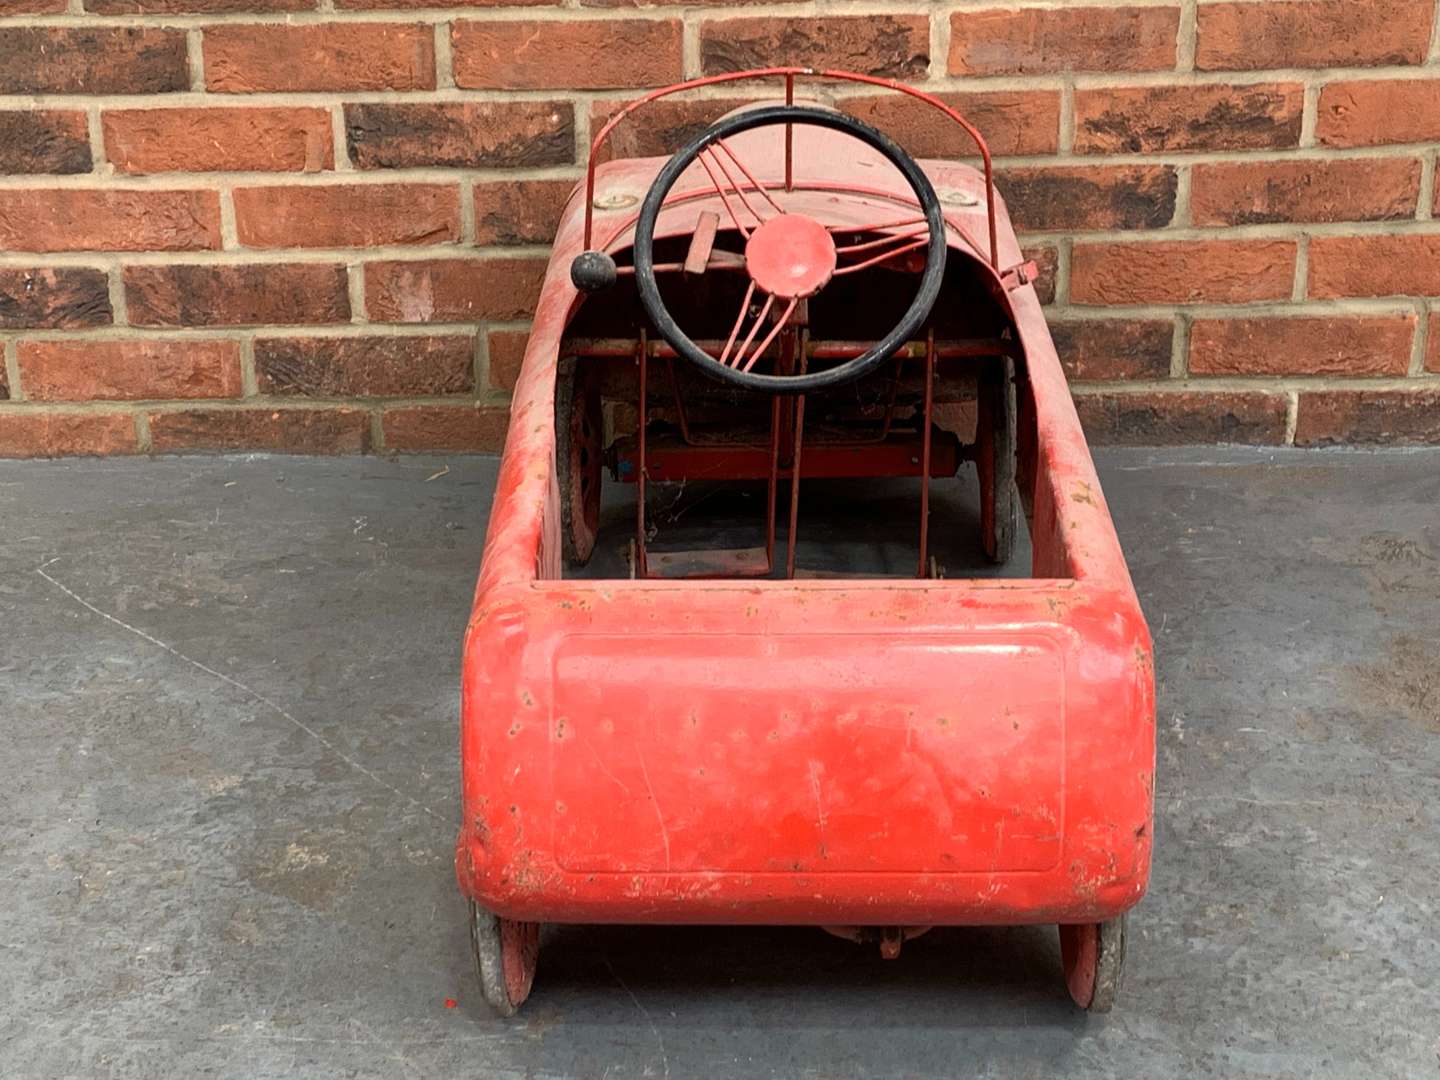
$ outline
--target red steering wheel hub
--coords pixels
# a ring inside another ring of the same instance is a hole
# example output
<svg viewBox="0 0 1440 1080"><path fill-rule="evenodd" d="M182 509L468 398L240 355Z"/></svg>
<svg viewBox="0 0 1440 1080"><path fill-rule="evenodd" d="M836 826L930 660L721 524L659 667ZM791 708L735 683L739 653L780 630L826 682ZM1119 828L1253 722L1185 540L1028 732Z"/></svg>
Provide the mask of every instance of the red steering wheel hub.
<svg viewBox="0 0 1440 1080"><path fill-rule="evenodd" d="M815 295L829 282L837 267L837 253L832 236L822 224L804 215L786 213L774 216L755 229L747 242L745 256L749 276L760 290L782 301L801 300Z"/></svg>

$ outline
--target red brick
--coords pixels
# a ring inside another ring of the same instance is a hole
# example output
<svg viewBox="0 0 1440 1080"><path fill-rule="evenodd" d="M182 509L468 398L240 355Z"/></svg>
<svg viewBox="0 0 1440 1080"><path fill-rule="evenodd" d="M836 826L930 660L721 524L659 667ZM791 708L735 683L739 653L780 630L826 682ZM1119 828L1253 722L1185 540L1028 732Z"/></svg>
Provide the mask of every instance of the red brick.
<svg viewBox="0 0 1440 1080"><path fill-rule="evenodd" d="M418 261L384 261L368 263L365 268L365 288L369 318L381 322L469 322L481 320L530 319L546 269L546 261L538 258L495 258L491 259L441 259Z"/></svg>
<svg viewBox="0 0 1440 1080"><path fill-rule="evenodd" d="M492 388L508 391L513 390L519 375L529 338L529 330L493 330L488 335L489 383Z"/></svg>
<svg viewBox="0 0 1440 1080"><path fill-rule="evenodd" d="M261 393L318 397L402 397L465 393L474 389L474 341L472 336L389 336L262 338L255 342L255 364Z"/></svg>
<svg viewBox="0 0 1440 1080"><path fill-rule="evenodd" d="M215 249L221 247L219 195L212 191L118 190L64 188L43 190L11 189L0 190L0 249L19 251L181 251Z"/></svg>
<svg viewBox="0 0 1440 1080"><path fill-rule="evenodd" d="M1157 446L1211 443L1278 445L1284 441L1287 406L1285 395L1264 393L1172 392L1081 394L1074 400L1087 437L1094 443L1114 445Z"/></svg>
<svg viewBox="0 0 1440 1080"><path fill-rule="evenodd" d="M392 10L458 8L501 8L556 7L562 0L335 0L335 7L340 10Z"/></svg>
<svg viewBox="0 0 1440 1080"><path fill-rule="evenodd" d="M1440 373L1440 312L1430 314L1427 341L1427 350L1425 364L1425 372Z"/></svg>
<svg viewBox="0 0 1440 1080"><path fill-rule="evenodd" d="M1427 445L1440 444L1440 389L1420 388L1412 390L1348 390L1305 392L1300 395L1295 441L1300 446L1338 444Z"/></svg>
<svg viewBox="0 0 1440 1080"><path fill-rule="evenodd" d="M1066 374L1070 379L1099 381L1162 378L1168 376L1171 362L1174 327L1170 320L1101 319L1080 321L1064 320L1052 322L1051 331Z"/></svg>
<svg viewBox="0 0 1440 1080"><path fill-rule="evenodd" d="M144 14L149 15L184 14L239 14L312 11L317 7L316 0L84 0L85 10L90 13L106 15Z"/></svg>
<svg viewBox="0 0 1440 1080"><path fill-rule="evenodd" d="M1060 99L1059 91L1046 89L947 93L936 95L946 104L957 110L980 130L994 156L1048 154L1058 150ZM944 114L916 100L895 94L850 97L837 103L846 112L886 132L914 156L945 158L967 157L975 155L974 144L969 135Z"/></svg>
<svg viewBox="0 0 1440 1080"><path fill-rule="evenodd" d="M481 245L500 244L548 244L553 240L563 212L575 187L575 180L553 180L503 181L476 184L474 195L476 243Z"/></svg>
<svg viewBox="0 0 1440 1080"><path fill-rule="evenodd" d="M1312 239L1309 257L1309 296L1317 298L1363 297L1400 295L1440 297L1440 233L1415 235L1378 235L1343 237L1316 237Z"/></svg>
<svg viewBox="0 0 1440 1080"><path fill-rule="evenodd" d="M86 115L82 112L33 109L0 111L0 173L17 174L71 174L89 172L92 167Z"/></svg>
<svg viewBox="0 0 1440 1080"><path fill-rule="evenodd" d="M1322 145L1341 147L1411 143L1432 143L1440 139L1440 79L1434 80L1388 80L1333 82L1322 88L1318 106L1317 138Z"/></svg>
<svg viewBox="0 0 1440 1080"><path fill-rule="evenodd" d="M420 90L435 88L434 37L428 24L330 23L298 25L256 25L222 24L205 29L203 47L206 86L213 92L234 93L271 91Z"/></svg>
<svg viewBox="0 0 1440 1080"><path fill-rule="evenodd" d="M951 14L951 41L948 70L951 75L1041 74L1068 71L1149 71L1174 69L1180 8L1173 6L1106 8L1102 7L1032 8L1004 10L957 11Z"/></svg>
<svg viewBox="0 0 1440 1080"><path fill-rule="evenodd" d="M1373 66L1422 63L1427 53L1435 7L1432 0L1288 0L1280 2L1205 3L1197 9L1197 35L1195 63L1198 70L1249 70L1269 68Z"/></svg>
<svg viewBox="0 0 1440 1080"><path fill-rule="evenodd" d="M1057 247L1050 244L1025 245L1021 253L1025 260L1036 262L1039 275L1033 283L1039 300L1042 305L1048 305L1054 302L1056 293L1056 277L1058 269L1059 255Z"/></svg>
<svg viewBox="0 0 1440 1080"><path fill-rule="evenodd" d="M748 98L691 98L680 96L660 100L647 105L620 122L611 133L599 157L601 161L617 158L668 156L724 115L758 99ZM591 138L597 137L606 122L630 101L604 100L592 101L590 115Z"/></svg>
<svg viewBox="0 0 1440 1080"><path fill-rule="evenodd" d="M134 421L129 415L112 413L71 413L26 409L0 412L0 457L40 457L129 454L137 451L137 443Z"/></svg>
<svg viewBox="0 0 1440 1080"><path fill-rule="evenodd" d="M249 108L223 108L125 109L105 111L102 118L106 158L122 173L142 174L172 171L195 172L222 171L321 171L334 167L330 113L326 109L281 107Z"/></svg>
<svg viewBox="0 0 1440 1080"><path fill-rule="evenodd" d="M1059 166L1009 167L998 172L996 182L1017 230L1025 231L1128 229L1162 228L1172 221L1176 204L1177 174L1172 166Z"/></svg>
<svg viewBox="0 0 1440 1080"><path fill-rule="evenodd" d="M530 168L573 163L575 158L573 105L562 101L508 101L449 103L371 103L345 106L345 117L350 156L356 166L363 169L435 166L459 168Z"/></svg>
<svg viewBox="0 0 1440 1080"><path fill-rule="evenodd" d="M808 17L777 16L706 20L700 27L701 65L706 74L745 70L780 64L820 68L833 68L878 76L912 79L927 77L930 63L929 19L926 15L872 15Z"/></svg>
<svg viewBox="0 0 1440 1080"><path fill-rule="evenodd" d="M233 194L238 239L243 246L258 248L363 247L390 245L422 245L457 242L460 234L459 187L448 185L390 184L236 188Z"/></svg>
<svg viewBox="0 0 1440 1080"><path fill-rule="evenodd" d="M396 451L497 452L503 448L509 420L508 410L503 407L474 404L470 405L432 405L400 407L384 410L382 421L386 449Z"/></svg>
<svg viewBox="0 0 1440 1080"><path fill-rule="evenodd" d="M258 450L298 453L364 453L370 448L370 414L350 408L298 409L264 409L234 408L152 412L148 414L152 446L155 452Z"/></svg>
<svg viewBox="0 0 1440 1080"><path fill-rule="evenodd" d="M350 318L347 278L343 265L274 263L259 265L130 266L122 272L130 323L141 326L212 326L279 325L347 322Z"/></svg>
<svg viewBox="0 0 1440 1080"><path fill-rule="evenodd" d="M1279 222L1328 222L1394 220L1415 217L1421 176L1421 161L1412 158L1342 159L1325 161L1313 160L1220 163L1195 165L1192 174L1191 215L1195 225L1237 225Z"/></svg>
<svg viewBox="0 0 1440 1080"><path fill-rule="evenodd" d="M62 14L68 10L68 0L0 0L0 17L8 17L22 15L39 15Z"/></svg>
<svg viewBox="0 0 1440 1080"><path fill-rule="evenodd" d="M1357 376L1404 375L1408 368L1417 318L1413 313L1377 316L1265 317L1230 319L1195 319L1190 333L1189 372L1196 375Z"/></svg>
<svg viewBox="0 0 1440 1080"><path fill-rule="evenodd" d="M0 268L0 329L65 329L94 327L113 323L113 315L109 298L107 275L103 271L87 268L26 269Z"/></svg>
<svg viewBox="0 0 1440 1080"><path fill-rule="evenodd" d="M1169 241L1149 243L1078 243L1073 250L1070 294L1072 302L1084 304L1199 303L1237 303L1288 298L1292 290L1297 244L1287 240L1217 240L1209 241Z"/></svg>
<svg viewBox="0 0 1440 1080"><path fill-rule="evenodd" d="M1302 113L1302 87L1295 83L1271 83L1250 85L1113 87L1076 90L1076 153L1118 153L1263 149L1291 147L1298 145Z"/></svg>
<svg viewBox="0 0 1440 1080"><path fill-rule="evenodd" d="M193 340L69 341L22 341L18 347L18 363L28 399L55 401L170 399L235 397L241 393L238 341Z"/></svg>
<svg viewBox="0 0 1440 1080"><path fill-rule="evenodd" d="M654 86L680 80L683 74L682 31L679 20L592 20L571 17L564 20L456 22L451 30L455 84L465 89L606 89Z"/></svg>
<svg viewBox="0 0 1440 1080"><path fill-rule="evenodd" d="M123 27L4 27L0 29L0 94L151 94L187 90L190 84L184 30Z"/></svg>

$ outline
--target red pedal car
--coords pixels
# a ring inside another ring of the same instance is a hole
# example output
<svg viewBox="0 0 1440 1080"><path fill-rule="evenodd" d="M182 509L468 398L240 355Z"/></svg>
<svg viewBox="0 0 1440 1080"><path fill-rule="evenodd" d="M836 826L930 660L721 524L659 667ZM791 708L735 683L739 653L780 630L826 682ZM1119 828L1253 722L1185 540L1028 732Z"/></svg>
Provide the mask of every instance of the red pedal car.
<svg viewBox="0 0 1440 1080"><path fill-rule="evenodd" d="M886 957L931 925L1057 924L1066 981L1076 1004L1096 1012L1111 1007L1124 958L1126 914L1147 888L1152 834L1154 712L1151 643L1027 265L996 189L981 135L941 101L898 83L841 72L781 68L718 77L656 91L606 124L559 229L519 380L465 649L462 711L463 821L457 844L457 880L472 904L472 936L484 995L500 1013L511 1014L531 992L542 922L803 924L878 944ZM816 568L798 543L806 491L822 483L835 499L881 477L903 477L914 497L915 535L899 574ZM796 83L816 81L878 84L944 113L974 138L982 165L916 160L883 134L839 111L796 99ZM728 114L669 158L600 161L615 126L660 97L715 82L769 78L785 97ZM731 525L684 549L665 543L653 491L697 484L749 492L748 546ZM966 529L993 563L1005 564L1015 545L1022 511L1033 551L1030 577L946 577L932 549ZM628 543L608 544L601 495L606 474L634 488ZM979 515L947 520L938 498L971 461L979 477Z"/></svg>

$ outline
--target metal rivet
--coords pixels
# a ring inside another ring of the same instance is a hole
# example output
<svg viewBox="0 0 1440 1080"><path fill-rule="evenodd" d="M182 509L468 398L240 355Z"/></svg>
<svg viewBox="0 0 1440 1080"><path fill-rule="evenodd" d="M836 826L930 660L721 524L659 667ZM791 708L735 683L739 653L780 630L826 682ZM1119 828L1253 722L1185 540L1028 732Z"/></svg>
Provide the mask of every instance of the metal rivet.
<svg viewBox="0 0 1440 1080"><path fill-rule="evenodd" d="M979 205L981 200L976 194L960 189L946 189L938 193L941 202L950 205L956 205L966 207L973 207Z"/></svg>
<svg viewBox="0 0 1440 1080"><path fill-rule="evenodd" d="M624 192L609 192L599 195L594 199L593 206L600 210L619 210L629 208L638 204L640 200L638 196L632 193Z"/></svg>

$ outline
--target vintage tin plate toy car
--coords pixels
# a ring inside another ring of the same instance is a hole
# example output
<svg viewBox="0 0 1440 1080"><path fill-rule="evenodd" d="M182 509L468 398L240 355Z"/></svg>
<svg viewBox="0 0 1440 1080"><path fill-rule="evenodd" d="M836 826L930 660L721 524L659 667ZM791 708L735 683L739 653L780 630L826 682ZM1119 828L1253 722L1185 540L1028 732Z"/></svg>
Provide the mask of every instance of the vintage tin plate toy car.
<svg viewBox="0 0 1440 1080"><path fill-rule="evenodd" d="M559 227L518 384L464 655L462 712L463 820L457 844L457 880L472 904L472 934L484 995L501 1013L512 1013L531 991L542 922L797 924L878 942L885 956L931 925L1058 924L1068 990L1082 1008L1109 1008L1123 963L1126 913L1145 893L1150 861L1155 739L1151 643L1027 265L994 184L980 135L942 102L899 84L845 73L779 68L659 90L620 114L597 135L589 168ZM871 477L909 477L917 500L916 538L906 576L817 572L796 555L803 489L821 479L834 494ZM769 78L784 99L735 111L665 158L602 160L613 128L655 99L714 82ZM796 101L795 85L879 84L947 115L975 138L980 164L915 160L887 137L836 109ZM721 481L760 492L752 543L665 548L645 498L650 485ZM1022 509L1033 554L1029 577L941 577L930 536L957 523L931 519L932 486L969 462L979 475L979 537L993 562L1008 561ZM582 569L595 550L605 469L636 492L627 570L606 575Z"/></svg>

